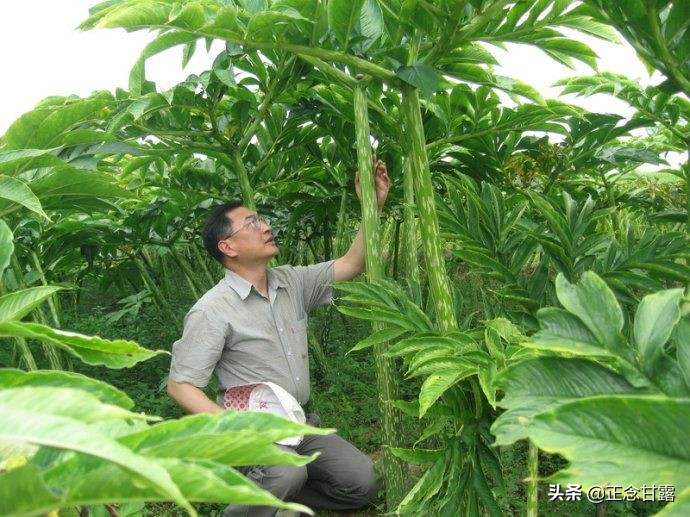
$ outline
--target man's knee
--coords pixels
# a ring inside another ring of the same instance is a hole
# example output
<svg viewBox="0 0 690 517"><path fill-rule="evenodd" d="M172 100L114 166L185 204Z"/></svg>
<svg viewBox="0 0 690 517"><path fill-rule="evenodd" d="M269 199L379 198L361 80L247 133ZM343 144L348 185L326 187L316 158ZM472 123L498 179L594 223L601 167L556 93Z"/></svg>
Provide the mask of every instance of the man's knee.
<svg viewBox="0 0 690 517"><path fill-rule="evenodd" d="M272 465L268 466L254 466L246 473L246 477L281 500L290 500L301 491L307 480L307 472L306 467L296 467L284 465ZM224 517L269 516L275 515L276 509L272 507L258 506L251 506L231 505L225 508Z"/></svg>
<svg viewBox="0 0 690 517"><path fill-rule="evenodd" d="M263 488L269 491L281 499L288 500L302 489L307 480L307 471L306 467L300 467L284 465L272 465L264 473L263 478L259 484Z"/></svg>
<svg viewBox="0 0 690 517"><path fill-rule="evenodd" d="M351 495L359 499L362 507L373 503L377 500L377 495L381 487L379 481L378 473L373 469L373 464L366 468L362 469L362 470L351 490Z"/></svg>
<svg viewBox="0 0 690 517"><path fill-rule="evenodd" d="M334 489L340 492L340 496L343 500L347 500L353 508L362 507L374 503L377 499L377 495L380 489L379 476L373 467L373 463L367 457L366 460L361 462L356 469L350 470L346 473L342 471L338 476L338 481Z"/></svg>

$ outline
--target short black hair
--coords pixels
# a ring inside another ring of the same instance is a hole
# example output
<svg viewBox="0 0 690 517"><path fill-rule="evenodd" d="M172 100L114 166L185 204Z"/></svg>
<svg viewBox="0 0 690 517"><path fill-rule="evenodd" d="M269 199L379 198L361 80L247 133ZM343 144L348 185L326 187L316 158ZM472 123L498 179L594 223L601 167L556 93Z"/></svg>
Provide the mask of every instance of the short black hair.
<svg viewBox="0 0 690 517"><path fill-rule="evenodd" d="M243 206L241 202L231 201L222 204L214 208L208 217L204 225L202 232L202 237L205 247L208 252L214 259L223 264L223 254L218 248L218 242L224 238L230 231L233 222L227 214L231 211L239 207Z"/></svg>

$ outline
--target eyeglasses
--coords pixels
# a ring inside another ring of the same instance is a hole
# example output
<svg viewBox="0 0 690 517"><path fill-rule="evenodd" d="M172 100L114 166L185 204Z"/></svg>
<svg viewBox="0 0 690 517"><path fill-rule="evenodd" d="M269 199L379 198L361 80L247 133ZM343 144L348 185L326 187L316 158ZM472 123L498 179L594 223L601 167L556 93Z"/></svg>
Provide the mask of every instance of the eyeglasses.
<svg viewBox="0 0 690 517"><path fill-rule="evenodd" d="M262 224L271 227L269 220L263 216L257 215L258 216L253 216L247 220L243 226L239 229L235 231L230 233L221 240L224 240L230 238L239 232L246 229L259 230Z"/></svg>

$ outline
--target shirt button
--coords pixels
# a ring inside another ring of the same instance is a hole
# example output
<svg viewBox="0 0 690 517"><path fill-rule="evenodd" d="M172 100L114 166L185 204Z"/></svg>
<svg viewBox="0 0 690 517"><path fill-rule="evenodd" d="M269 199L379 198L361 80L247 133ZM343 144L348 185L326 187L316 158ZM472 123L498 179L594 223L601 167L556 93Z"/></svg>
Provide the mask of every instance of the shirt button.
<svg viewBox="0 0 690 517"><path fill-rule="evenodd" d="M288 351L287 355L290 356L292 355L292 352Z"/></svg>
<svg viewBox="0 0 690 517"><path fill-rule="evenodd" d="M298 377L296 377L296 380L298 381L301 379Z"/></svg>
<svg viewBox="0 0 690 517"><path fill-rule="evenodd" d="M283 332L283 329L281 328L278 330L281 332Z"/></svg>

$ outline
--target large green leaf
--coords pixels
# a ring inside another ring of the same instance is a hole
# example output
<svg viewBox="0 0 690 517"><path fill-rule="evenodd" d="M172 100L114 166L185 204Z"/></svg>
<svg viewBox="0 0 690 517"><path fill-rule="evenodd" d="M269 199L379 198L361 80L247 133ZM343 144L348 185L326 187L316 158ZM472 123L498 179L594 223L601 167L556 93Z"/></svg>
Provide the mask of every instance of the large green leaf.
<svg viewBox="0 0 690 517"><path fill-rule="evenodd" d="M445 369L437 373L433 373L427 377L422 385L419 396L419 417L421 418L438 399L446 391L459 381L467 377L476 373L476 368L454 369Z"/></svg>
<svg viewBox="0 0 690 517"><path fill-rule="evenodd" d="M376 40L382 36L384 29L384 21L382 12L376 0L364 0L362 5L357 27L357 32L365 39L352 46L356 53L361 54L366 53Z"/></svg>
<svg viewBox="0 0 690 517"><path fill-rule="evenodd" d="M612 354L600 345L582 321L574 315L562 309L551 307L540 309L537 315L542 329L534 335L532 339L525 342L525 346L533 348L580 355L611 356Z"/></svg>
<svg viewBox="0 0 690 517"><path fill-rule="evenodd" d="M161 467L166 469L187 500L197 502L211 502L256 505L267 505L313 514L304 506L294 503L285 503L260 488L256 484L234 470L224 465L210 462L190 462L172 458L156 460ZM166 501L166 497L135 482L127 473L112 465L103 465L71 480L66 488L61 507L78 505L82 506L107 501L111 502Z"/></svg>
<svg viewBox="0 0 690 517"><path fill-rule="evenodd" d="M56 149L21 149L0 152L0 174L5 174L13 177L19 170L26 170L44 167L64 164L65 162L53 154Z"/></svg>
<svg viewBox="0 0 690 517"><path fill-rule="evenodd" d="M26 372L14 369L1 369L0 374L0 388L6 388L24 386L60 387L80 389L90 393L106 404L114 404L127 409L131 409L135 403L123 392L109 384L74 372L56 371L38 371Z"/></svg>
<svg viewBox="0 0 690 517"><path fill-rule="evenodd" d="M327 5L327 11L329 26L340 44L342 50L346 51L348 47L351 34L353 29L359 20L364 0L330 0Z"/></svg>
<svg viewBox="0 0 690 517"><path fill-rule="evenodd" d="M142 417L118 407L104 404L91 395L83 391L66 388L26 387L0 390L0 411L3 415L3 424L0 430L0 440L17 441L85 454L111 462L126 470L135 479L194 513L193 509L185 499L166 470L151 459L145 459L124 446L109 438L89 424L100 420L121 419L138 419Z"/></svg>
<svg viewBox="0 0 690 517"><path fill-rule="evenodd" d="M11 177L0 175L0 197L9 201L20 205L37 214L46 219L50 219L43 210L39 200L26 183Z"/></svg>
<svg viewBox="0 0 690 517"><path fill-rule="evenodd" d="M56 508L60 507L61 498L48 487L42 477L40 470L34 465L29 464L0 475L0 515L7 517L24 517L34 515L43 515Z"/></svg>
<svg viewBox="0 0 690 517"><path fill-rule="evenodd" d="M550 453L560 454L570 461L570 466L549 478L556 482L580 483L585 487L596 485L605 486L612 483L625 487L629 485L637 486L666 484L675 486L677 493L690 487L690 443L687 439L687 431L690 427L690 400L625 395L617 396L592 397L568 403L538 415L529 430L529 436L540 448Z"/></svg>
<svg viewBox="0 0 690 517"><path fill-rule="evenodd" d="M106 340L96 336L88 336L76 333L55 329L36 323L14 322L0 323L0 337L20 337L39 340L53 344L75 355L85 362L95 365L105 365L111 368L119 368L128 367L157 355L169 353L162 350L153 351L143 348L134 342L121 340Z"/></svg>
<svg viewBox="0 0 690 517"><path fill-rule="evenodd" d="M99 116L99 112L111 104L112 100L104 98L102 99L87 99L75 101L58 107L49 107L36 109L23 115L12 124L5 134L6 141L5 146L7 150L30 149L47 149L62 146L62 137L67 135L75 126L84 121Z"/></svg>
<svg viewBox="0 0 690 517"><path fill-rule="evenodd" d="M81 170L70 167L57 168L49 175L33 182L31 188L46 209L53 208L63 210L76 200L87 199L95 197L108 198L132 198L133 194L120 186L112 176L98 172Z"/></svg>
<svg viewBox="0 0 690 517"><path fill-rule="evenodd" d="M497 438L496 445L507 445L526 437L535 416L546 410L572 400L598 395L637 393L641 392L629 384L624 377L590 360L553 357L538 357L519 362L510 366L498 374L494 381L494 386L506 394L497 404L507 410L493 423L492 432Z"/></svg>
<svg viewBox="0 0 690 517"><path fill-rule="evenodd" d="M62 288L53 286L40 286L20 290L12 292L0 297L0 323L16 320L19 320L29 313L40 304Z"/></svg>
<svg viewBox="0 0 690 517"><path fill-rule="evenodd" d="M395 339L408 331L400 328L391 327L382 329L375 332L366 338L360 341L351 348L350 352L361 350L381 343L386 343Z"/></svg>
<svg viewBox="0 0 690 517"><path fill-rule="evenodd" d="M306 434L331 434L333 429L314 428L283 419L269 413L257 412L227 411L217 415L201 414L188 416L178 420L161 423L150 428L121 438L122 443L134 450L144 452L173 441L189 439L193 442L197 436L201 435L246 434L244 441L249 443L253 440L258 444L271 444L285 438ZM208 459L206 448L202 443L197 445L200 455L192 451L188 457L198 459ZM224 454L217 451L211 454Z"/></svg>
<svg viewBox="0 0 690 517"><path fill-rule="evenodd" d="M662 355L664 346L669 339L680 318L681 313L679 305L683 295L683 289L679 288L661 291L644 297L637 310L634 323L634 337L644 371L652 375L658 362Z"/></svg>
<svg viewBox="0 0 690 517"><path fill-rule="evenodd" d="M681 319L676 328L676 334L675 338L676 344L676 352L677 362L684 378L687 388L690 389L690 316L687 316Z"/></svg>
<svg viewBox="0 0 690 517"><path fill-rule="evenodd" d="M2 280L3 273L10 263L14 248L13 235L11 230L4 220L0 219L0 284Z"/></svg>
<svg viewBox="0 0 690 517"><path fill-rule="evenodd" d="M427 64L419 63L411 66L402 66L395 71L396 75L401 78L405 82L414 86L420 90L424 98L430 99L433 94L439 86L440 80L439 75L433 67Z"/></svg>
<svg viewBox="0 0 690 517"><path fill-rule="evenodd" d="M129 84L130 92L135 96L141 96L142 84L145 80L145 64L147 59L157 54L175 46L187 44L195 41L200 38L196 34L178 31L164 33L151 42L147 44L132 69L129 76Z"/></svg>
<svg viewBox="0 0 690 517"><path fill-rule="evenodd" d="M595 337L600 345L616 354L624 352L622 342L623 315L615 296L605 282L593 272L587 270L577 284L570 284L561 273L557 278L556 283L556 289L558 298L562 305L571 313L578 317Z"/></svg>

